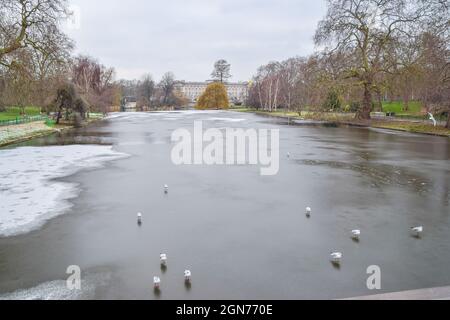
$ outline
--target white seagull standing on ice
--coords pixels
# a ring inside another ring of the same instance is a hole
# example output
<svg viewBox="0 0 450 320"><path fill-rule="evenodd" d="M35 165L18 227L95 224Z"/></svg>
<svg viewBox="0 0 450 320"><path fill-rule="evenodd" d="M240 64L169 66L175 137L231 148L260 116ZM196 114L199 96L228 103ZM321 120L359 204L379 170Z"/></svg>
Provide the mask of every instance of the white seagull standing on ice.
<svg viewBox="0 0 450 320"><path fill-rule="evenodd" d="M307 207L306 210L306 216L309 217L311 216L312 210L310 207Z"/></svg>
<svg viewBox="0 0 450 320"><path fill-rule="evenodd" d="M433 123L435 128L437 126L437 122L432 113L428 113L429 117L429 121L430 119Z"/></svg>
<svg viewBox="0 0 450 320"><path fill-rule="evenodd" d="M165 194L168 194L169 190L169 186L167 184L164 186L164 190Z"/></svg>
<svg viewBox="0 0 450 320"><path fill-rule="evenodd" d="M332 252L330 255L332 263L339 265L340 264L343 257L343 254L340 252Z"/></svg>
<svg viewBox="0 0 450 320"><path fill-rule="evenodd" d="M160 288L161 280L160 278L155 276L153 281L154 283L154 287L155 289L159 289Z"/></svg>
<svg viewBox="0 0 450 320"><path fill-rule="evenodd" d="M160 254L160 257L161 265L166 266L167 264L167 255L165 254Z"/></svg>
<svg viewBox="0 0 450 320"><path fill-rule="evenodd" d="M191 280L191 275L192 275L190 270L185 270L184 273L185 280L186 282L190 282Z"/></svg>
<svg viewBox="0 0 450 320"><path fill-rule="evenodd" d="M352 238L355 240L359 240L361 235L361 230L352 230Z"/></svg>
<svg viewBox="0 0 450 320"><path fill-rule="evenodd" d="M420 237L420 236L423 232L424 231L424 227L422 226L417 226L419 227L415 227L411 228L411 229L413 233L416 237Z"/></svg>
<svg viewBox="0 0 450 320"><path fill-rule="evenodd" d="M138 213L137 215L138 223L141 224L142 222L142 213Z"/></svg>

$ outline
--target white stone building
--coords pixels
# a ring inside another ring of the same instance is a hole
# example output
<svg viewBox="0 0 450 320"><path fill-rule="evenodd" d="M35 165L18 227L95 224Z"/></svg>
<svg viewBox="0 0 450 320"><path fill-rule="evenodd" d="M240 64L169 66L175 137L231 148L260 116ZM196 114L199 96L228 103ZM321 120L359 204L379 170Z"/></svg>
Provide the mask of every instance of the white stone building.
<svg viewBox="0 0 450 320"><path fill-rule="evenodd" d="M125 111L123 112L130 111L136 111L137 107L137 101L136 97L131 96L127 96L123 98L122 103L121 111Z"/></svg>
<svg viewBox="0 0 450 320"><path fill-rule="evenodd" d="M196 103L199 98L205 91L208 85L214 81L198 82L194 82L178 81L175 86L177 90L192 102ZM229 83L224 83L228 93L228 97L231 103L244 103L248 95L248 82L241 82L233 83Z"/></svg>

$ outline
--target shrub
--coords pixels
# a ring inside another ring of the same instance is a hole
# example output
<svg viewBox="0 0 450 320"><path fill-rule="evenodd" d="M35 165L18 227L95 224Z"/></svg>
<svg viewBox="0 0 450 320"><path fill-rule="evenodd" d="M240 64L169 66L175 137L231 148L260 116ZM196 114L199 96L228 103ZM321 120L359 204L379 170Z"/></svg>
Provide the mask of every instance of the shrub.
<svg viewBox="0 0 450 320"><path fill-rule="evenodd" d="M338 93L334 90L330 90L325 101L322 106L324 110L329 111L336 111L341 109L341 102Z"/></svg>
<svg viewBox="0 0 450 320"><path fill-rule="evenodd" d="M57 110L56 124L59 124L61 118L64 114L67 121L71 117L72 113L78 114L78 117L72 117L72 119L75 123L77 125L79 121L85 119L86 112L87 108L87 104L83 98L79 96L74 84L68 83L59 88L57 91L57 95L54 101L54 105L56 106Z"/></svg>
<svg viewBox="0 0 450 320"><path fill-rule="evenodd" d="M209 85L208 86L203 94L199 99L196 108L200 110L213 109L229 109L229 102L227 92L225 87L222 83L216 82Z"/></svg>
<svg viewBox="0 0 450 320"><path fill-rule="evenodd" d="M357 112L360 108L361 106L359 102L352 102L350 105L350 112Z"/></svg>
<svg viewBox="0 0 450 320"><path fill-rule="evenodd" d="M85 116L88 108L87 105L86 101L83 98L79 97L74 102L73 110L78 113L83 121L85 118Z"/></svg>
<svg viewBox="0 0 450 320"><path fill-rule="evenodd" d="M82 127L83 121L82 116L78 113L73 113L71 116L73 125L77 128L78 128Z"/></svg>

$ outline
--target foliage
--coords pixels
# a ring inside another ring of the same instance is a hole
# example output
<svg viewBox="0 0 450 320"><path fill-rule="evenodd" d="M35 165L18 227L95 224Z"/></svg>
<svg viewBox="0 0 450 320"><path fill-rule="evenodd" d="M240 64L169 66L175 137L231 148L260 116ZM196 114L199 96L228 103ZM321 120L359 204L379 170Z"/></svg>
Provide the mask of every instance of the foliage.
<svg viewBox="0 0 450 320"><path fill-rule="evenodd" d="M51 128L55 127L56 123L56 121L51 119L47 119L49 120L46 120L45 124L49 127Z"/></svg>
<svg viewBox="0 0 450 320"><path fill-rule="evenodd" d="M173 95L173 106L176 107L180 107L187 106L190 102L190 100L184 96L181 92L175 91Z"/></svg>
<svg viewBox="0 0 450 320"><path fill-rule="evenodd" d="M80 125L80 122L85 119L87 109L87 105L85 101L78 93L75 86L71 83L68 83L61 87L57 91L57 96L54 102L57 110L56 124L59 124L62 117L64 115L66 120L70 120L71 116L73 121L76 125Z"/></svg>
<svg viewBox="0 0 450 320"><path fill-rule="evenodd" d="M327 97L322 106L324 110L329 111L337 111L341 109L341 102L338 93L336 92L337 91L333 89L329 91Z"/></svg>
<svg viewBox="0 0 450 320"><path fill-rule="evenodd" d="M352 112L356 112L360 109L361 105L360 102L353 102L350 104L350 108L349 111Z"/></svg>
<svg viewBox="0 0 450 320"><path fill-rule="evenodd" d="M216 82L215 83L209 84L202 96L201 95L199 99L196 108L200 110L213 109L229 109L229 102L226 88L222 83Z"/></svg>

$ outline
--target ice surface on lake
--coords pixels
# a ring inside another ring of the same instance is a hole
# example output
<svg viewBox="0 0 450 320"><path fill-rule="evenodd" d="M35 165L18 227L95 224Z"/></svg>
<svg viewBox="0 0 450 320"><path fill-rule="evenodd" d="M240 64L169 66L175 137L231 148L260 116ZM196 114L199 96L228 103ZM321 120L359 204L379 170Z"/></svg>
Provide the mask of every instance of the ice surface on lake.
<svg viewBox="0 0 450 320"><path fill-rule="evenodd" d="M228 117L230 113L229 111L213 110L179 110L177 111L171 111L149 112L121 112L111 113L105 118L111 120L118 119L123 120L145 118L156 118L171 119L169 120L184 118L188 116L196 117L200 115L220 116L223 115ZM216 117L205 120L220 121L237 121L235 122L245 121L245 119L238 119L226 117Z"/></svg>
<svg viewBox="0 0 450 320"><path fill-rule="evenodd" d="M245 119L235 118L228 118L222 117L224 118L217 117L213 118L205 119L208 121L215 121L232 122L241 122L246 121Z"/></svg>
<svg viewBox="0 0 450 320"><path fill-rule="evenodd" d="M60 280L42 284L36 287L28 289L23 290L19 290L15 292L8 294L4 295L0 295L0 300L73 300L88 299L93 296L94 288L90 285L86 285L84 290L69 290L66 285L66 281Z"/></svg>
<svg viewBox="0 0 450 320"><path fill-rule="evenodd" d="M127 155L113 151L111 146L85 145L71 145L69 146L29 147L0 150L0 237L11 236L26 233L40 227L48 220L65 212L71 205L67 200L76 197L79 190L76 184L57 181L52 179L68 176L75 173L84 168L100 168L105 162L126 157Z"/></svg>

